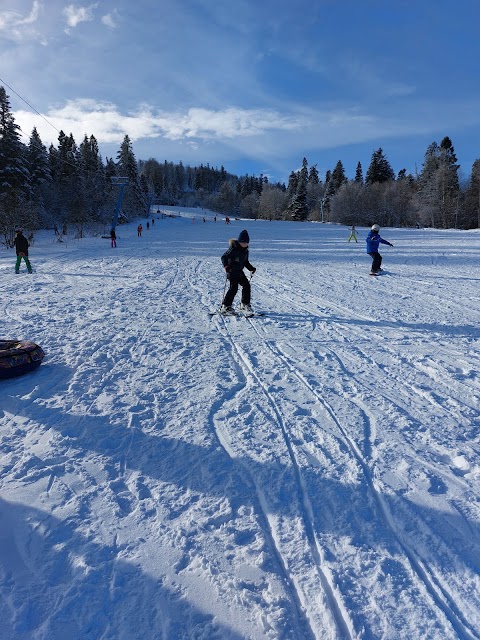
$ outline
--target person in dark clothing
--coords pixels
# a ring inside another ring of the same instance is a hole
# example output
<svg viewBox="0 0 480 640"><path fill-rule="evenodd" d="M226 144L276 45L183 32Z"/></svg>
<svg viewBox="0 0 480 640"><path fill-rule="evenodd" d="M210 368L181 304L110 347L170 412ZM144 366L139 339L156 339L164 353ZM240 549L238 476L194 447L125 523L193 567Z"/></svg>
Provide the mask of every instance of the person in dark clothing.
<svg viewBox="0 0 480 640"><path fill-rule="evenodd" d="M393 247L393 244L383 239L379 234L380 228L378 224L374 224L366 239L367 254L372 258L371 275L377 275L381 270L382 257L378 251L379 244L381 243Z"/></svg>
<svg viewBox="0 0 480 640"><path fill-rule="evenodd" d="M26 237L23 235L22 230L17 230L16 233L15 244L17 259L16 258L15 273L18 274L19 272L20 266L22 258L23 258L26 264L28 273L32 273L32 267L28 257L28 253L29 243Z"/></svg>
<svg viewBox="0 0 480 640"><path fill-rule="evenodd" d="M111 231L110 235L111 239L111 246L112 248L116 248L116 233L115 228L112 228Z"/></svg>
<svg viewBox="0 0 480 640"><path fill-rule="evenodd" d="M241 305L241 309L251 313L252 310L250 305L251 297L251 288L250 283L242 269L247 268L253 274L257 270L249 263L249 253L248 249L249 241L248 231L244 230L240 232L237 240L233 239L229 239L229 247L226 252L222 255L221 260L230 284L229 288L224 298L220 312L226 315L234 314L235 312L232 306L233 302L238 290L239 284L242 288Z"/></svg>

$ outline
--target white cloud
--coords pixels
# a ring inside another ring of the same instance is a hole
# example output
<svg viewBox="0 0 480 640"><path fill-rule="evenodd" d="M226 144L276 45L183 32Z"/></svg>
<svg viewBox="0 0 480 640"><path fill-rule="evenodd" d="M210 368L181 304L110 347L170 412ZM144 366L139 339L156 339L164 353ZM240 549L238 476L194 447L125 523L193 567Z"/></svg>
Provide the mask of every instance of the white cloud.
<svg viewBox="0 0 480 640"><path fill-rule="evenodd" d="M26 15L13 11L6 11L0 12L0 34L9 39L16 41L21 41L38 35L31 27L37 22L42 6L38 0L33 0L31 11Z"/></svg>
<svg viewBox="0 0 480 640"><path fill-rule="evenodd" d="M93 4L88 6L82 6L68 5L64 8L62 13L66 17L67 25L72 28L76 27L79 23L92 21L94 17L94 9L96 9L98 5L97 4Z"/></svg>
<svg viewBox="0 0 480 640"><path fill-rule="evenodd" d="M194 142L198 140L221 140L262 135L269 131L294 130L301 126L298 119L281 115L275 111L263 110L248 110L233 108L216 111L199 108L192 108L183 113L156 112L150 105L141 105L135 113L124 115L112 103L99 103L90 99L69 100L64 107L50 110L43 116L54 126L49 126L41 116L25 111L17 111L14 115L23 132L29 134L35 125L45 143L56 143L58 135L54 128L73 134L76 141L81 142L85 133L94 135L100 143L120 143L127 133L132 141L148 138L164 138L172 140L182 140Z"/></svg>
<svg viewBox="0 0 480 640"><path fill-rule="evenodd" d="M335 149L342 146L402 137L420 135L441 130L445 124L461 114L464 124L478 124L478 105L455 103L438 108L437 104L424 107L420 115L415 107L409 112L383 114L366 112L357 108L337 108L311 109L294 105L287 115L271 109L245 109L233 107L216 110L194 107L181 111L160 111L148 104L140 105L134 112L125 114L113 103L96 101L91 99L71 100L59 108L51 108L41 116L29 111L14 111L15 120L25 135L22 141L27 142L35 125L45 146L58 145L58 129L73 135L79 145L85 134L95 136L101 148L119 146L127 134L134 144L138 157L155 156L159 149L169 158L178 157L188 162L208 155L212 162L224 162L231 158L248 157L275 165L290 156L302 157L313 149L317 155L322 150Z"/></svg>
<svg viewBox="0 0 480 640"><path fill-rule="evenodd" d="M101 21L104 25L112 29L116 29L118 25L117 20L117 14L116 10L112 13L107 14L103 16L102 15Z"/></svg>

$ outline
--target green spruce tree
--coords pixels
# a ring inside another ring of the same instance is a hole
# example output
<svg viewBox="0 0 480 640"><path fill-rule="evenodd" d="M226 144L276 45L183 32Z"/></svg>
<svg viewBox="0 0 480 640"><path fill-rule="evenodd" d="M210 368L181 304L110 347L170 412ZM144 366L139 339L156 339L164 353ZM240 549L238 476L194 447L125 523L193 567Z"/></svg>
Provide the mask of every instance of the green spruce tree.
<svg viewBox="0 0 480 640"><path fill-rule="evenodd" d="M117 160L116 167L118 176L128 177L129 181L129 185L125 192L123 208L130 213L132 217L147 214L147 205L140 184L137 162L134 154L132 144L128 135L125 135L124 139L117 154Z"/></svg>
<svg viewBox="0 0 480 640"><path fill-rule="evenodd" d="M14 236L14 226L19 225L24 225L27 206L31 196L30 181L30 176L25 145L20 142L19 127L15 122L10 106L9 99L5 91L4 87L0 87L0 230L4 237L7 245L11 246Z"/></svg>
<svg viewBox="0 0 480 640"><path fill-rule="evenodd" d="M355 182L358 184L362 184L364 183L363 172L362 166L360 161L359 161L356 168L355 177Z"/></svg>
<svg viewBox="0 0 480 640"><path fill-rule="evenodd" d="M373 152L370 165L367 172L365 179L366 184L383 183L390 180L394 180L395 176L394 172L383 152L382 147Z"/></svg>

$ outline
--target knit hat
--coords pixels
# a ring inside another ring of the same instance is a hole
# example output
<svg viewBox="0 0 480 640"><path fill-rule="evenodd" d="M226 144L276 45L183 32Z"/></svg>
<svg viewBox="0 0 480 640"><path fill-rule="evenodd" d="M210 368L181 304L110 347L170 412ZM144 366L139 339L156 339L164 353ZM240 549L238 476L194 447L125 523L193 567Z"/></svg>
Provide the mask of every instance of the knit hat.
<svg viewBox="0 0 480 640"><path fill-rule="evenodd" d="M240 243L249 243L249 235L247 231L248 230L242 230L239 235L237 241Z"/></svg>

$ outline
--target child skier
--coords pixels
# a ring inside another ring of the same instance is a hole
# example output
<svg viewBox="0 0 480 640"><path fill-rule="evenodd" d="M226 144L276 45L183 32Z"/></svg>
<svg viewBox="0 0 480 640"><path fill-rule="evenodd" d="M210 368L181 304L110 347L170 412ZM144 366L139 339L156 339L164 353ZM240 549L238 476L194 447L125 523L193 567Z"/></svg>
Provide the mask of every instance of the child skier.
<svg viewBox="0 0 480 640"><path fill-rule="evenodd" d="M378 224L374 224L367 236L366 241L366 246L367 254L372 257L372 263L370 275L378 275L381 270L382 257L378 251L379 244L381 243L393 247L393 244L383 239L379 234L380 228Z"/></svg>
<svg viewBox="0 0 480 640"><path fill-rule="evenodd" d="M249 262L249 254L248 250L249 240L247 229L240 232L237 240L233 239L229 240L229 247L226 252L222 255L221 260L230 283L229 288L224 298L220 313L227 315L234 315L235 311L232 306L239 284L242 288L241 304L240 308L248 313L252 313L252 309L250 305L251 289L250 283L243 271L246 267L253 275L256 270Z"/></svg>
<svg viewBox="0 0 480 640"><path fill-rule="evenodd" d="M355 225L352 225L349 236L348 241L349 243L352 239L353 240L356 242L359 242L357 241L356 230Z"/></svg>

